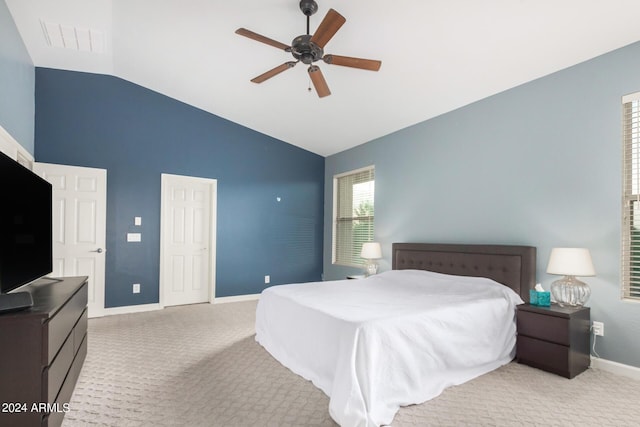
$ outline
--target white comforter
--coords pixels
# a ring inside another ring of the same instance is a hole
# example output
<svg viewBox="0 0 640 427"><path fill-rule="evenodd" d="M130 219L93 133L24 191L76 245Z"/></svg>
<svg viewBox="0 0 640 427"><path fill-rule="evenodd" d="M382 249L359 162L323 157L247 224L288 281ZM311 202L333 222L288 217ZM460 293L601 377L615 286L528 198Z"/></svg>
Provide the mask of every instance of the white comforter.
<svg viewBox="0 0 640 427"><path fill-rule="evenodd" d="M448 386L460 384L508 363L514 357L516 336L515 305L524 302L510 289L489 279L446 275L418 270L396 270L359 280L347 280L274 286L264 290L258 304L256 316L256 340L283 365L314 384L330 397L329 411L333 419L342 426L374 426L390 424L400 406L421 403L437 396Z"/></svg>

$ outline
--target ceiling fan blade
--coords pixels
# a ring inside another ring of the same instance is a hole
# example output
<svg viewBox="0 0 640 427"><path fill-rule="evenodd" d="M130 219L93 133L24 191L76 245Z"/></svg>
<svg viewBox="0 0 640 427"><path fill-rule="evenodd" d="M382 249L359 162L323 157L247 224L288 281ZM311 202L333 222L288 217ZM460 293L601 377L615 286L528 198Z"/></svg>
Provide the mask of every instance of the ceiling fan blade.
<svg viewBox="0 0 640 427"><path fill-rule="evenodd" d="M323 49L326 44L335 34L346 21L346 19L336 11L334 9L330 9L309 41L311 41Z"/></svg>
<svg viewBox="0 0 640 427"><path fill-rule="evenodd" d="M351 57L335 55L328 54L330 55L326 55L322 58L325 63L329 64L349 67L356 68L373 71L378 71L381 66L381 61Z"/></svg>
<svg viewBox="0 0 640 427"><path fill-rule="evenodd" d="M285 44L253 32L244 28L240 28L235 31L235 33L249 38L269 45L283 50L288 51L292 48Z"/></svg>
<svg viewBox="0 0 640 427"><path fill-rule="evenodd" d="M250 80L255 83L261 83L291 68L298 63L294 61L289 61L274 68Z"/></svg>
<svg viewBox="0 0 640 427"><path fill-rule="evenodd" d="M331 93L327 84L319 67L315 66L316 65L311 65L308 70L309 75L319 97L321 98L330 95Z"/></svg>

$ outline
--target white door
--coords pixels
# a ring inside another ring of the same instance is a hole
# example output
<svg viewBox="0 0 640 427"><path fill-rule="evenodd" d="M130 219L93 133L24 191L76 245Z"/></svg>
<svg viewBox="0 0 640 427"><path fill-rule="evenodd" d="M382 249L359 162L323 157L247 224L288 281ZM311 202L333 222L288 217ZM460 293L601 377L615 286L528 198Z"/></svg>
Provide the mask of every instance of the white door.
<svg viewBox="0 0 640 427"><path fill-rule="evenodd" d="M52 184L53 188L53 277L88 276L88 317L103 316L104 307L105 281L106 201L106 170L44 163L34 163L33 170Z"/></svg>
<svg viewBox="0 0 640 427"><path fill-rule="evenodd" d="M215 295L215 240L216 218L216 199L217 181L212 179L162 174L161 219L161 244L160 285L161 305L166 306L207 302L213 302Z"/></svg>

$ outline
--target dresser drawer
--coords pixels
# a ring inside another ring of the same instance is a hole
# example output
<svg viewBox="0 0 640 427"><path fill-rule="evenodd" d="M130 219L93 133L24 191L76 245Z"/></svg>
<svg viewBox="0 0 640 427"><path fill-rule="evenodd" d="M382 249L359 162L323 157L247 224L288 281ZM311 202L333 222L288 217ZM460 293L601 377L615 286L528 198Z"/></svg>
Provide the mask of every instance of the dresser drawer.
<svg viewBox="0 0 640 427"><path fill-rule="evenodd" d="M74 350L74 354L77 352L85 337L87 332L88 322L88 311L89 310L85 309L73 330Z"/></svg>
<svg viewBox="0 0 640 427"><path fill-rule="evenodd" d="M569 329L569 319L520 310L517 314L517 325L518 335L524 335L528 337L540 339L567 346L570 344Z"/></svg>
<svg viewBox="0 0 640 427"><path fill-rule="evenodd" d="M62 423L65 412L65 404L68 404L70 400L81 371L83 363L86 357L87 351L87 341L85 337L80 346L62 386L55 402L57 410L47 415L43 420L42 427L60 427Z"/></svg>
<svg viewBox="0 0 640 427"><path fill-rule="evenodd" d="M65 341L85 309L87 304L88 294L88 290L86 282L75 294L48 322L48 345L46 353L48 357L46 365L50 364Z"/></svg>
<svg viewBox="0 0 640 427"><path fill-rule="evenodd" d="M43 402L54 402L58 394L68 372L69 368L72 364L75 353L74 352L73 338L71 335L61 348L53 362L44 373L43 383L45 386L46 396L45 394Z"/></svg>

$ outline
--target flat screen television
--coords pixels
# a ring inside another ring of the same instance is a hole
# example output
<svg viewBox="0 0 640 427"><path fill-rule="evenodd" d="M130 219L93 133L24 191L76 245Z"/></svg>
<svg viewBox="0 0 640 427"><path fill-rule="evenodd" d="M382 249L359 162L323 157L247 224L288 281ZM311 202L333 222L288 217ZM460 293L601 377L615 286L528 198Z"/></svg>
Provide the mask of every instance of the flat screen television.
<svg viewBox="0 0 640 427"><path fill-rule="evenodd" d="M0 295L5 294L52 272L52 188L51 184L0 151L0 186L2 194L0 201Z"/></svg>

